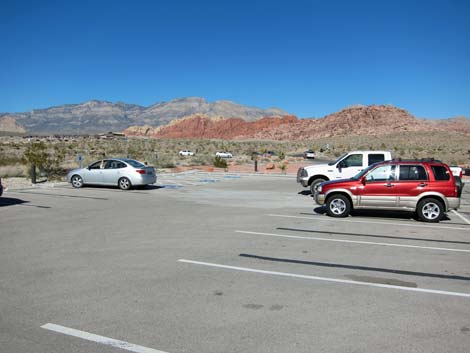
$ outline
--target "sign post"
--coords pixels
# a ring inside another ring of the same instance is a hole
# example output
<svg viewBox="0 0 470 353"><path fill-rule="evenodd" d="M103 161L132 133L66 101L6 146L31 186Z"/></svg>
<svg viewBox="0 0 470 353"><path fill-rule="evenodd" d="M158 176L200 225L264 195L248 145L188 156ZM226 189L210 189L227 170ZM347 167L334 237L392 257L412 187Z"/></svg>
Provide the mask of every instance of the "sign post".
<svg viewBox="0 0 470 353"><path fill-rule="evenodd" d="M77 158L77 162L79 163L80 168L82 168L83 156L80 154L78 154L76 160Z"/></svg>

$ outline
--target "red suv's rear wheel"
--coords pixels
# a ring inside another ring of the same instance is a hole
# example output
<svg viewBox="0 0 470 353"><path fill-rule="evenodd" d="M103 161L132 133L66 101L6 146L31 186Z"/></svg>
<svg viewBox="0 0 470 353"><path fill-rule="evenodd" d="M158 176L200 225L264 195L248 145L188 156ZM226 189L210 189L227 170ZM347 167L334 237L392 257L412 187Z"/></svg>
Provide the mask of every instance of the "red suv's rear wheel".
<svg viewBox="0 0 470 353"><path fill-rule="evenodd" d="M418 217L423 221L436 223L440 221L444 214L444 207L441 201L433 198L425 198L418 203L417 210Z"/></svg>
<svg viewBox="0 0 470 353"><path fill-rule="evenodd" d="M329 197L326 203L326 210L328 215L332 217L344 217L348 216L351 210L351 204L349 200L346 196L340 194L336 194Z"/></svg>

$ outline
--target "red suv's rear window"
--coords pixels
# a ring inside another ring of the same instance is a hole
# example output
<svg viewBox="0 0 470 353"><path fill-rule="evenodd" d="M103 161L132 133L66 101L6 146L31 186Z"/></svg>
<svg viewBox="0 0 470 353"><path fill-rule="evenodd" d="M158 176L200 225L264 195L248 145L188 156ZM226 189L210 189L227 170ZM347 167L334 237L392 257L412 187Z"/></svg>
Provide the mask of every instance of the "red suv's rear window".
<svg viewBox="0 0 470 353"><path fill-rule="evenodd" d="M428 178L424 167L420 165L400 165L400 170L399 179L402 180L414 181L419 180L428 180Z"/></svg>
<svg viewBox="0 0 470 353"><path fill-rule="evenodd" d="M447 169L443 166L431 166L431 168L433 172L435 180L442 181L446 181L450 180L450 174Z"/></svg>

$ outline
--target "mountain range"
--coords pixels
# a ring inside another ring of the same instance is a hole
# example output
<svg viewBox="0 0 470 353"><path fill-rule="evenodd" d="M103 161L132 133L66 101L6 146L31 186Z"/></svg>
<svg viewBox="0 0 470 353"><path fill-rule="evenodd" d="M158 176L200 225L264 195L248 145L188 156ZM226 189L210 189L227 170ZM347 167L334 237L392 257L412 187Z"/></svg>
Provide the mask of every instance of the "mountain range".
<svg viewBox="0 0 470 353"><path fill-rule="evenodd" d="M394 132L417 131L449 131L457 133L470 134L470 118L455 118L439 120L418 119L405 110L389 105L352 106L320 118L299 119L278 108L263 109L241 105L230 101L207 102L204 98L190 97L155 104L147 107L119 102L115 103L94 100L79 104L70 104L43 109L36 109L26 113L0 113L0 132L9 132L33 134L91 134L112 131L122 131L129 136L145 136L161 138L240 139L303 140L344 135L380 135Z"/></svg>
<svg viewBox="0 0 470 353"><path fill-rule="evenodd" d="M317 119L299 119L294 116L289 115L282 117L265 117L255 121L247 121L237 118L222 119L200 115L196 115L175 120L168 124L160 127L142 126L135 126L127 129L123 132L129 136L146 136L158 138L230 139L235 140L247 139L264 140L306 140L325 137L354 135L375 136L393 133L421 131L429 132L442 131L470 134L470 118L457 118L441 120L434 120L418 119L405 110L389 105L372 105L368 106L356 105Z"/></svg>
<svg viewBox="0 0 470 353"><path fill-rule="evenodd" d="M166 124L175 119L198 114L203 114L210 117L234 117L241 118L247 121L253 121L266 116L283 116L289 113L277 108L263 109L241 105L230 101L223 101L207 102L204 98L194 97L189 97L154 104L147 107L119 102L115 103L105 101L93 100L78 104L69 104L42 109L35 109L30 112L18 113L0 113L0 131L36 134L49 134L53 133L72 134L89 134L113 131L121 131L133 125L143 125L158 126Z"/></svg>

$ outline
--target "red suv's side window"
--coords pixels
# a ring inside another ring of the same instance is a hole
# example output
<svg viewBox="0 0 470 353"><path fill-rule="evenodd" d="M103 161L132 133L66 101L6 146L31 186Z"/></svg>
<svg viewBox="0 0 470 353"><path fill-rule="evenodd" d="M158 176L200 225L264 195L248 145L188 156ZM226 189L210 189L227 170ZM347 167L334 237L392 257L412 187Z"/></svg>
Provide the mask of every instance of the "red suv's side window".
<svg viewBox="0 0 470 353"><path fill-rule="evenodd" d="M381 182L386 181L393 181L395 178L395 165L387 165L389 164L385 165L379 166L366 175L366 179L368 182L381 181Z"/></svg>
<svg viewBox="0 0 470 353"><path fill-rule="evenodd" d="M450 175L447 169L443 166L431 166L432 172L433 170L434 177L436 181L446 181L450 180Z"/></svg>
<svg viewBox="0 0 470 353"><path fill-rule="evenodd" d="M428 177L424 167L419 165L400 165L399 181L400 180L404 181L403 180L413 181L420 180L418 181L424 180L428 180Z"/></svg>

